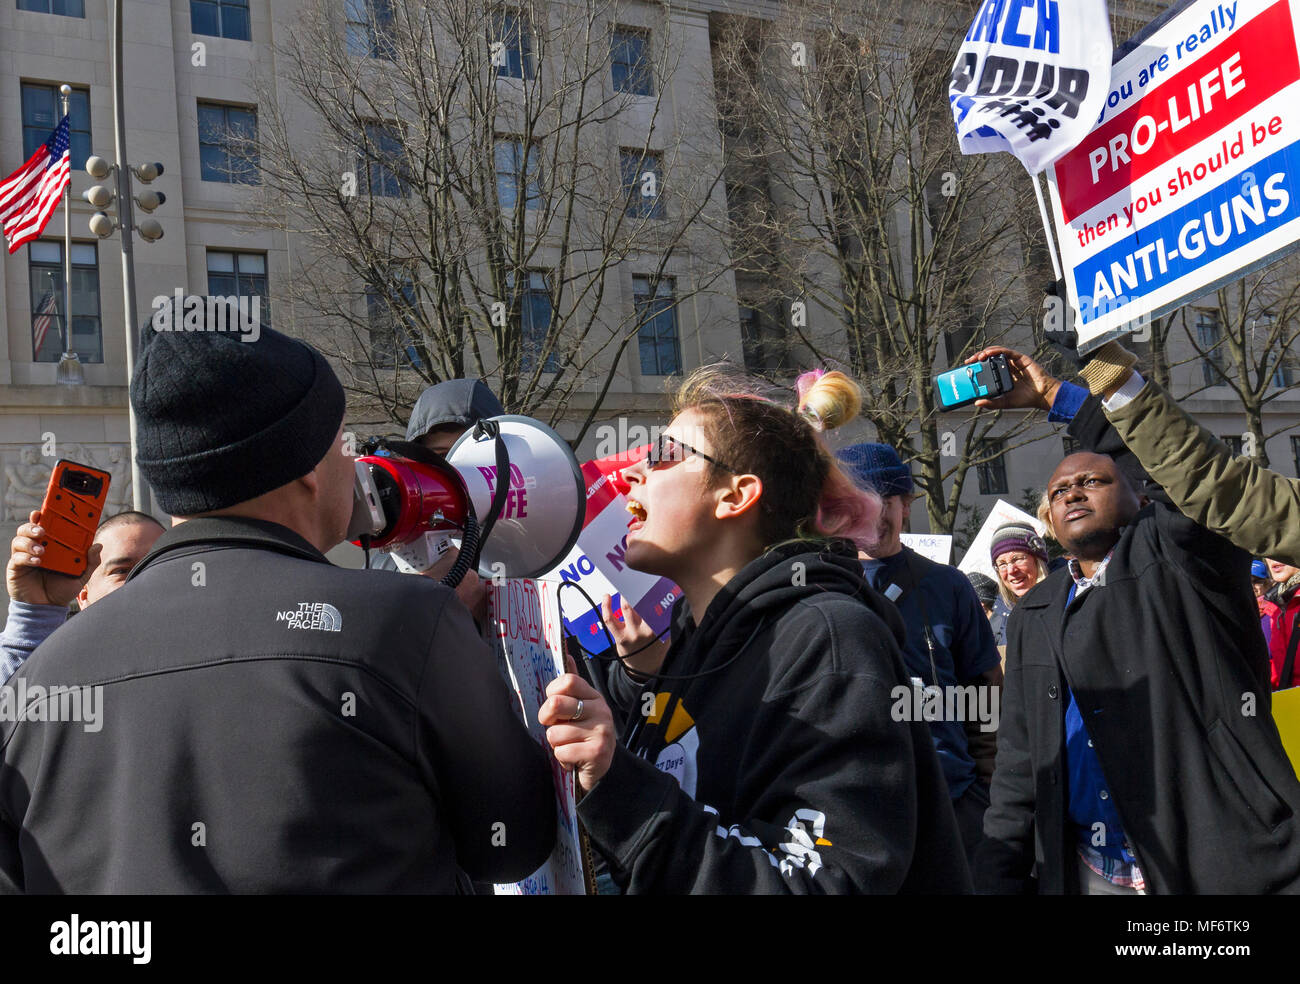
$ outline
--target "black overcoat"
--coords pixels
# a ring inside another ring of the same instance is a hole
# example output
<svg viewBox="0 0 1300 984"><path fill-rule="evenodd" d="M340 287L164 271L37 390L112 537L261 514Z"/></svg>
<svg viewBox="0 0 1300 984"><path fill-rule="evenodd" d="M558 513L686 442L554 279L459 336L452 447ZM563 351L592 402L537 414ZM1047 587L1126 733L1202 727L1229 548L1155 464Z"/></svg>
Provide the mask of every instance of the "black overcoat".
<svg viewBox="0 0 1300 984"><path fill-rule="evenodd" d="M1022 598L1009 619L1006 677L990 806L985 819L986 842L976 862L977 888L985 892L1077 892L1076 841L1068 820L1069 777L1064 747L1067 686L1079 704L1129 842L1151 893L1258 893L1300 890L1300 786L1270 714L1267 654L1249 581L1250 556L1180 514L1155 487L1143 487L1152 500L1123 531L1099 583L1066 605L1072 583L1068 570L1060 569ZM1070 428L1085 448L1113 453L1128 475L1144 481L1090 398Z"/></svg>

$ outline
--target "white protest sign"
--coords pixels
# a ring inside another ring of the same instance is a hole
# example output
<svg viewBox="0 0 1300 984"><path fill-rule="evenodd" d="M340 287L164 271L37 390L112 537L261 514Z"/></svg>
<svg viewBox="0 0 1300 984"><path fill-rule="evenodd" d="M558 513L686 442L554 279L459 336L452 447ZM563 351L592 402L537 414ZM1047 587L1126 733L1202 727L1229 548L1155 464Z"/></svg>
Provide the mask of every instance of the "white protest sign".
<svg viewBox="0 0 1300 984"><path fill-rule="evenodd" d="M977 571L990 577L997 583L999 579L990 555L993 534L1001 526L1008 523L1019 523L1031 526L1041 537L1046 535L1046 527L1037 518L1000 499L995 504L977 536L970 546L958 567L963 573Z"/></svg>
<svg viewBox="0 0 1300 984"><path fill-rule="evenodd" d="M950 563L952 540L952 536L944 534L924 534L902 533L900 537L902 543L919 554L937 563L946 565Z"/></svg>
<svg viewBox="0 0 1300 984"><path fill-rule="evenodd" d="M1104 104L1113 51L1105 0L984 0L957 56L950 79L949 97L962 153L1012 152L1034 175L1071 148L1089 132Z"/></svg>
<svg viewBox="0 0 1300 984"><path fill-rule="evenodd" d="M546 699L546 686L564 671L559 609L555 581L527 579L498 579L488 583L492 627L500 653L508 667L510 680L520 701L524 720L534 738L546 749L556 789L557 838L554 850L542 867L521 882L495 886L495 894L586 894L583 854L578 830L574 776L555 761L538 720L539 707Z"/></svg>
<svg viewBox="0 0 1300 984"><path fill-rule="evenodd" d="M1297 10L1286 0L1198 0L1155 28L1114 66L1105 108L1095 128L1048 172L1051 204L1079 348L1084 353L1276 258L1300 240L1300 69Z"/></svg>

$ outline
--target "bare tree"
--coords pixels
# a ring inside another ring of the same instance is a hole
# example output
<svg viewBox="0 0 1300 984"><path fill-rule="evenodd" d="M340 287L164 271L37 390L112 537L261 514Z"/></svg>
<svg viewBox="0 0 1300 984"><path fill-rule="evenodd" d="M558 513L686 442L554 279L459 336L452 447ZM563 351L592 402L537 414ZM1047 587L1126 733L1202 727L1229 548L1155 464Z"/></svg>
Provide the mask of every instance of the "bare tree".
<svg viewBox="0 0 1300 984"><path fill-rule="evenodd" d="M820 358L842 357L868 391L864 413L883 439L917 464L933 531L952 531L967 471L1013 446L1033 423L1026 415L944 415L936 404L934 376L1015 331L1028 338L1042 305L1034 293L1050 280L1028 176L1010 154L963 157L957 147L946 88L954 54L973 14L974 4L935 0L900 5L892 0L789 0L773 22L733 18L719 22L714 57L722 129L727 142L733 247L738 282L755 285L741 304L768 306L804 348Z"/></svg>
<svg viewBox="0 0 1300 984"><path fill-rule="evenodd" d="M1189 344L1206 367L1203 384L1183 395L1192 396L1210 386L1225 385L1244 409L1247 428L1242 441L1242 451L1265 467L1269 466L1266 441L1296 425L1293 421L1271 431L1265 431L1264 412L1270 404L1300 382L1300 270L1295 260L1290 258L1214 292L1214 307L1192 309L1196 321L1189 325L1188 308L1181 309L1181 323Z"/></svg>
<svg viewBox="0 0 1300 984"><path fill-rule="evenodd" d="M290 286L299 322L342 367L354 408L368 407L378 418L401 423L415 395L427 384L464 375L487 377L508 409L557 422L577 392L596 393L577 438L589 427L641 324L654 315L653 304L625 305L613 274L619 264L634 259L652 286L663 282L679 253L691 257L692 278L676 282L676 301L706 289L728 264L716 238L694 234L700 215L720 206L721 149L708 129L688 125L701 106L668 102L681 59L681 39L665 16L650 31L618 30L627 12L604 0L493 6L470 0L304 0L299 25L277 51L279 81L254 82L259 118L260 219L288 232L296 265Z"/></svg>

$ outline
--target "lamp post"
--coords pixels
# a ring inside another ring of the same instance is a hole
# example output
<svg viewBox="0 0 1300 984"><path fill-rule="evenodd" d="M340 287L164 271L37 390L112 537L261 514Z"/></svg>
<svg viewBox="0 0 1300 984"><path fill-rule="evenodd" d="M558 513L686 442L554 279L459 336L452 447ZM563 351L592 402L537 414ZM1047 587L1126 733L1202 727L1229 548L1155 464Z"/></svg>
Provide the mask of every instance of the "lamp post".
<svg viewBox="0 0 1300 984"><path fill-rule="evenodd" d="M118 163L118 195L122 253L128 390L133 376L138 347L137 313L132 238L133 219L129 172L125 164L127 160L123 71L123 0L112 0L114 26L111 64L114 110L115 152ZM137 461L138 437L138 423L128 393L128 417L133 499L133 508L142 512L149 512L149 491Z"/></svg>
<svg viewBox="0 0 1300 984"><path fill-rule="evenodd" d="M133 205L138 203L143 211L150 212L165 202L165 194L146 190L139 198L132 198L132 176L147 185L165 172L162 163L149 163L133 166L127 164L123 67L123 0L111 0L113 24L111 59L116 165L96 155L86 159L85 168L92 178L103 180L113 173L115 187L105 184L90 187L82 196L99 210L88 223L93 234L104 239L116 230L121 234L124 316L128 386L133 376L139 348L133 244L132 233L137 230L146 241L155 242L164 236L161 224L150 216L136 226ZM128 397L128 414L133 501L133 509L149 512L149 490L137 461L138 425L134 409ZM119 215L115 218L101 211L116 201Z"/></svg>

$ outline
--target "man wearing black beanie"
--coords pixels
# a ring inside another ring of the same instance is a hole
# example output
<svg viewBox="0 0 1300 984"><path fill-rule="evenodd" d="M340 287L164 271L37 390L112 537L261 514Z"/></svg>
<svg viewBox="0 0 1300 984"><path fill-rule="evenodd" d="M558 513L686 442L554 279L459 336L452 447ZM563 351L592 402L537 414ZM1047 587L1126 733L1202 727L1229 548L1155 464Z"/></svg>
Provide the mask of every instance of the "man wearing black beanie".
<svg viewBox="0 0 1300 984"><path fill-rule="evenodd" d="M468 614L449 590L425 578L335 568L322 553L343 540L351 514L354 464L342 451L344 392L328 363L310 346L264 327L255 343L215 331L150 333L130 386L138 424L138 461L162 509L184 521L163 535L120 590L58 629L8 685L27 688L25 720L4 722L0 790L0 888L37 892L431 892L455 890L463 872L478 881L517 881L542 865L554 845L555 812L550 769ZM95 724L66 719L50 691L56 685L101 702Z"/></svg>

